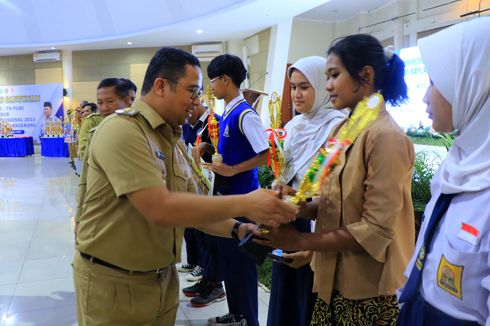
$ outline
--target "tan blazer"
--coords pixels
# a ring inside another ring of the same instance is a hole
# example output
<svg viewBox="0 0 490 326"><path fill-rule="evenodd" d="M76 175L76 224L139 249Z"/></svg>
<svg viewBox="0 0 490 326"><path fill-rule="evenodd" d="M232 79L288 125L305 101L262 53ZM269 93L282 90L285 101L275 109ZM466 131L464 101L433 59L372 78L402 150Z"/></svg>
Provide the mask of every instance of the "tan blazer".
<svg viewBox="0 0 490 326"><path fill-rule="evenodd" d="M365 250L361 252L315 252L312 263L314 274L314 292L318 292L321 299L329 304L333 288L349 299L362 299L384 295L392 295L405 281L403 273L414 250L414 217L411 196L411 181L414 159L414 152L412 143L395 122L387 111L383 109L378 119L371 124L343 154L340 158L340 163L333 171L322 188L315 232L324 232L344 227L349 231Z"/></svg>

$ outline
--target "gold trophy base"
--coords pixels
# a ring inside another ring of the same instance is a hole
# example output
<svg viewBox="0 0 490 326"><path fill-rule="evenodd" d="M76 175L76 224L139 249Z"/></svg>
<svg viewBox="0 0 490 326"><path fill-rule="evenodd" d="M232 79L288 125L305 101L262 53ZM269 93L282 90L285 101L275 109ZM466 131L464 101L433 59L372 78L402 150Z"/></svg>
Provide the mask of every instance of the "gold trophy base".
<svg viewBox="0 0 490 326"><path fill-rule="evenodd" d="M223 158L221 154L217 153L216 153L212 155L212 163L221 163L223 162Z"/></svg>

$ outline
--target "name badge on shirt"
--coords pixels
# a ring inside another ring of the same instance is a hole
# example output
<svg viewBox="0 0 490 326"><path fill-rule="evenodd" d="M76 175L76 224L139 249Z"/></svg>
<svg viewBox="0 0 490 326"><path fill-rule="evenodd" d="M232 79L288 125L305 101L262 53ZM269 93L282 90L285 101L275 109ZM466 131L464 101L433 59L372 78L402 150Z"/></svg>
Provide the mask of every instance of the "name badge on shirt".
<svg viewBox="0 0 490 326"><path fill-rule="evenodd" d="M164 153L158 150L156 152L156 156L163 161L166 158Z"/></svg>
<svg viewBox="0 0 490 326"><path fill-rule="evenodd" d="M440 288L450 294L462 300L462 278L464 266L455 265L451 263L442 254L437 273L437 283Z"/></svg>

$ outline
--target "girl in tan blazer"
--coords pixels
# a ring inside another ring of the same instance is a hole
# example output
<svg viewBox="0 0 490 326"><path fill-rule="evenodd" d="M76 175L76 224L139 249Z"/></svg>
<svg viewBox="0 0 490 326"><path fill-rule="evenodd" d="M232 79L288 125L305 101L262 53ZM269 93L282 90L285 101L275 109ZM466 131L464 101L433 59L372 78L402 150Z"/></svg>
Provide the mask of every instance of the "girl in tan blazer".
<svg viewBox="0 0 490 326"><path fill-rule="evenodd" d="M395 292L404 282L403 272L413 251L414 241L414 220L411 196L411 180L414 158L413 145L383 106L379 115L340 156L339 163L322 185L320 198L315 199L301 210L300 217L317 219L315 233L300 233L288 225L259 236L268 239L259 243L286 250L314 250L314 256L311 265L314 272L314 291L319 293L313 314L311 325L395 325L398 308ZM390 104L397 105L407 99L407 89L404 80L404 64L396 54L385 52L377 39L369 35L357 34L335 41L328 51L326 68L327 84L326 88L331 96L331 104L337 109L349 108L352 112L362 99L376 92L381 93Z"/></svg>

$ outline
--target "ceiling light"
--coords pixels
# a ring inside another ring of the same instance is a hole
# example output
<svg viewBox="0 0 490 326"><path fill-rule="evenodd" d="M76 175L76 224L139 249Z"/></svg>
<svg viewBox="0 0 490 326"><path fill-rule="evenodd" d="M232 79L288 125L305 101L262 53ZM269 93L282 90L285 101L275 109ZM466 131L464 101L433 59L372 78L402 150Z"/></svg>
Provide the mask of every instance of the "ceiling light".
<svg viewBox="0 0 490 326"><path fill-rule="evenodd" d="M132 45L134 43L130 41L129 42L128 40L127 45Z"/></svg>
<svg viewBox="0 0 490 326"><path fill-rule="evenodd" d="M203 32L203 30L201 29L197 29L196 32L198 34L202 34Z"/></svg>
<svg viewBox="0 0 490 326"><path fill-rule="evenodd" d="M51 50L55 50L56 48L55 47L51 47Z"/></svg>

